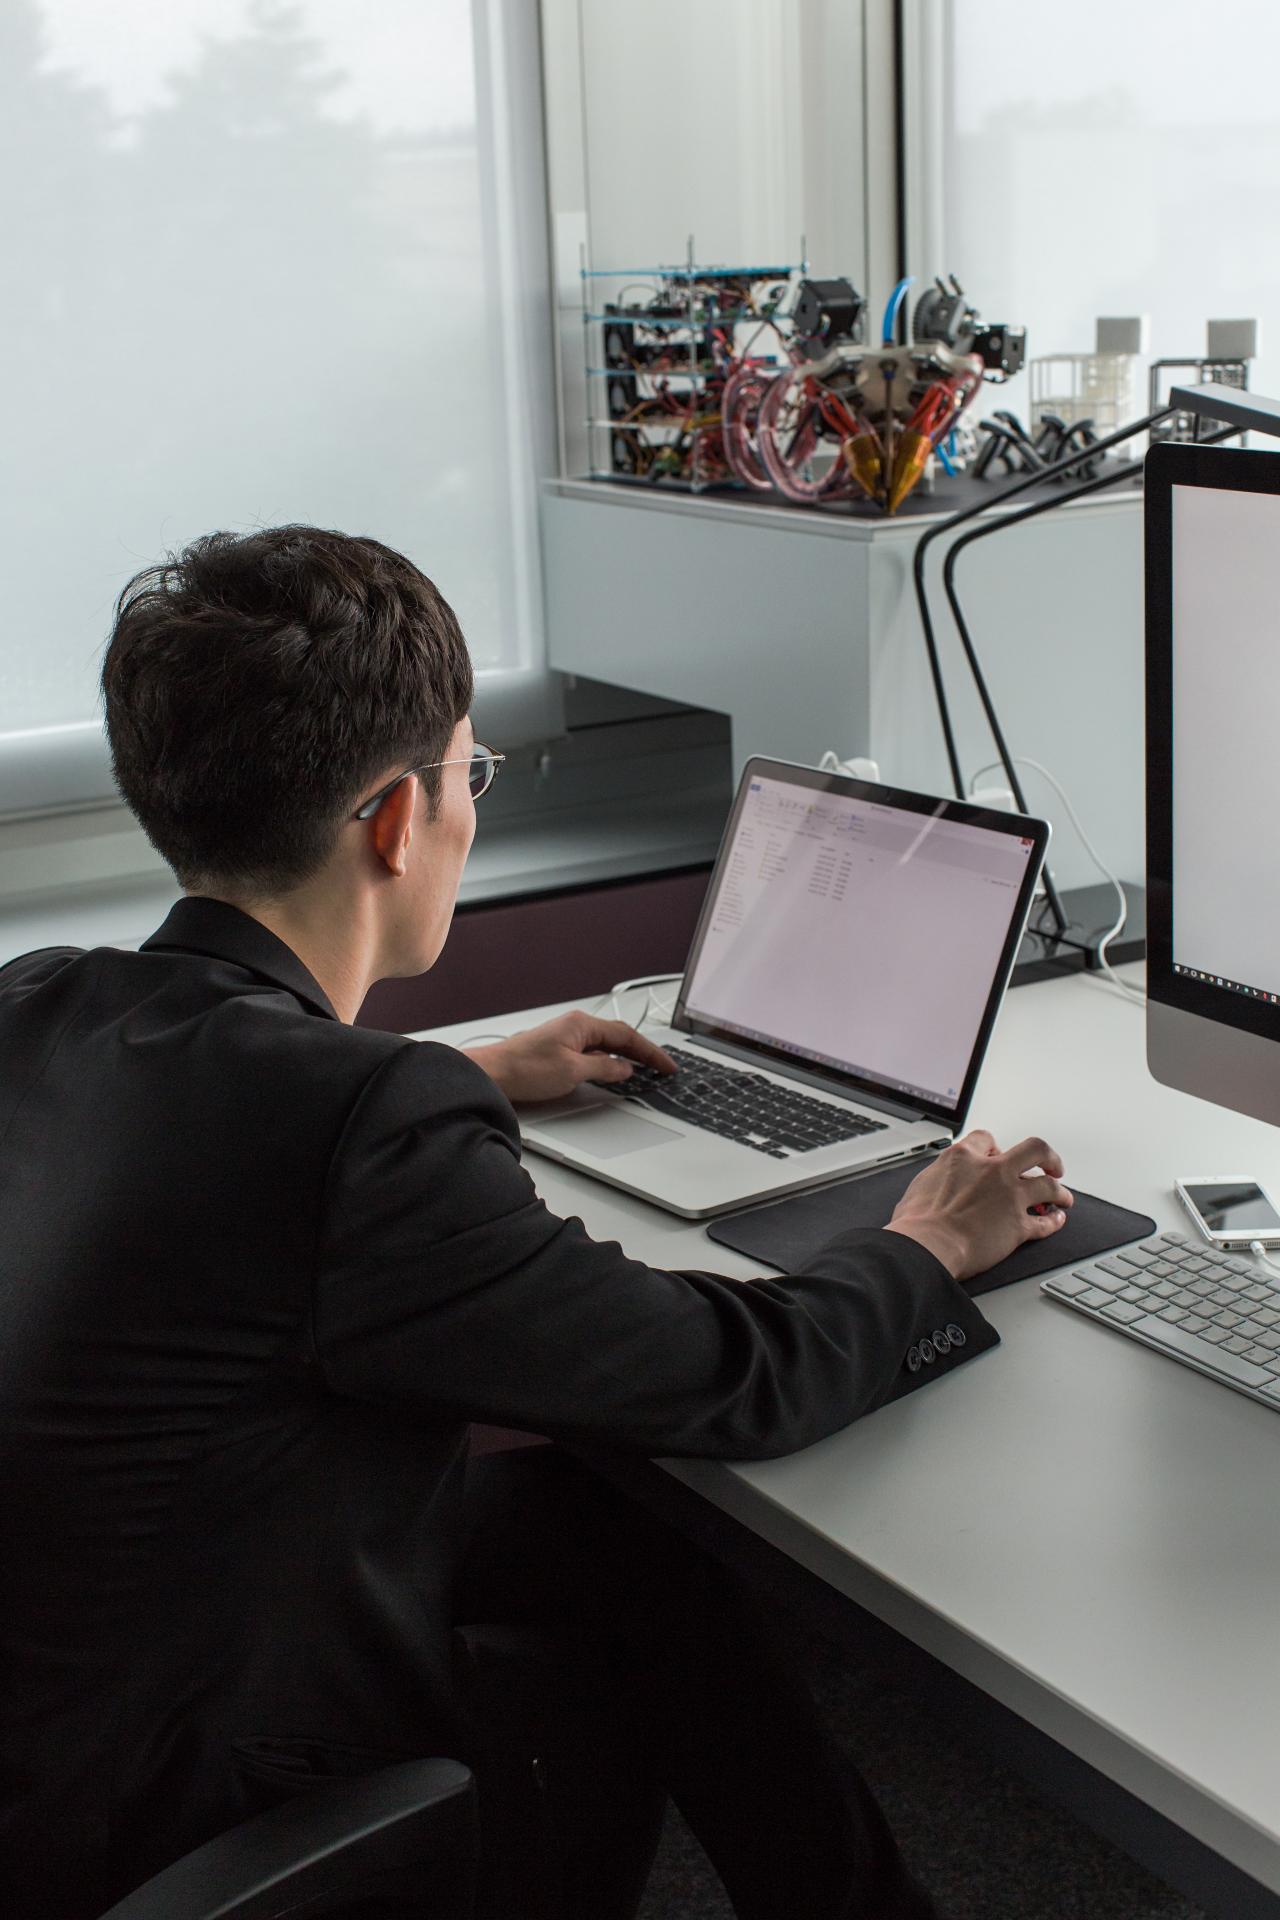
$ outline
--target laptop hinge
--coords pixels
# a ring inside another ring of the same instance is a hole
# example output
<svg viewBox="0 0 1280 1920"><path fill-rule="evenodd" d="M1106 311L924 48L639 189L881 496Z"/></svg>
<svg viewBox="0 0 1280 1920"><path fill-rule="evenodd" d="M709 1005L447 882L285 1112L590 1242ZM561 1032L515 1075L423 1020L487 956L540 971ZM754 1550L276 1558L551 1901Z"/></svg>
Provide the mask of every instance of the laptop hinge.
<svg viewBox="0 0 1280 1920"><path fill-rule="evenodd" d="M788 1060L785 1064L764 1058L758 1052L722 1039L684 1030L681 1036L709 1050L721 1053L755 1069L778 1072L828 1094L833 1094L901 1120L915 1122L931 1119L918 1108L882 1095L869 1093L860 1088L842 1086L820 1073L807 1071L801 1063ZM940 1122L935 1122L945 1134L953 1131Z"/></svg>

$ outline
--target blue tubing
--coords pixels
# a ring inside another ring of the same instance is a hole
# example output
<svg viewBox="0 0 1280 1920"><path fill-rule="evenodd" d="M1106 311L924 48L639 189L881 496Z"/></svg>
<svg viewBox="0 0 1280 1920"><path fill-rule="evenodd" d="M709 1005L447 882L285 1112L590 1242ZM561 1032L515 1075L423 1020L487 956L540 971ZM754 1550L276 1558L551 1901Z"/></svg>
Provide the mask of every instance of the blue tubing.
<svg viewBox="0 0 1280 1920"><path fill-rule="evenodd" d="M894 345L894 334L902 305L908 290L914 284L915 276L906 276L898 282L889 299L885 311L882 329L882 345L887 347Z"/></svg>

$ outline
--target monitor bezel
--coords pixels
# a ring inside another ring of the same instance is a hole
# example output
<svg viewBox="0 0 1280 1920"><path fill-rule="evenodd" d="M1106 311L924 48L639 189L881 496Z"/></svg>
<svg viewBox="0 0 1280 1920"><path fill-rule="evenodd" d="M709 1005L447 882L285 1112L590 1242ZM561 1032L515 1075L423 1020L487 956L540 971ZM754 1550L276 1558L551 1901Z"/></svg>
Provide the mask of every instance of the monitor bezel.
<svg viewBox="0 0 1280 1920"><path fill-rule="evenodd" d="M1178 485L1212 490L1280 495L1280 451L1215 447L1191 443L1156 443L1147 454L1144 471L1146 710L1147 1000L1270 1041L1280 1041L1280 1006L1174 972L1173 945L1174 886L1173 869L1173 488ZM1241 983L1261 988L1261 982Z"/></svg>
<svg viewBox="0 0 1280 1920"><path fill-rule="evenodd" d="M1021 940L1048 843L1049 824L1031 817L874 783L807 766L756 756L745 762L692 939L670 1025L679 1032L751 1051L784 1067L817 1078L841 1093L910 1111L955 1130L964 1124ZM1034 842L959 1096L953 1106L903 1094L879 1081L838 1069L754 1039L748 1042L734 1030L688 1015L687 988L695 973L725 863L753 777L771 778L819 792L829 792L926 816L989 829Z"/></svg>

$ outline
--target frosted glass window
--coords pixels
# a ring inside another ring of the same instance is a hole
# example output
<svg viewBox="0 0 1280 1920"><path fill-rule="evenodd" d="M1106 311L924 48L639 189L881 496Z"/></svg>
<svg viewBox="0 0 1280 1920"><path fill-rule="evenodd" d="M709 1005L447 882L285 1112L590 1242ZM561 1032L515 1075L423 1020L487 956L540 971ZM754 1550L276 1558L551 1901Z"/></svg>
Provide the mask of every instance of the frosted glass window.
<svg viewBox="0 0 1280 1920"><path fill-rule="evenodd" d="M989 317L1027 324L1030 355L1093 350L1095 316L1150 313L1152 356L1203 356L1206 318L1260 317L1263 349L1250 374L1257 391L1280 393L1280 132L1275 79L1280 50L1280 10L1269 0L1164 0L1158 8L1100 0L1021 0L937 0L940 125L913 131L941 137L932 193L941 200L943 258L918 261L918 270L954 269ZM1025 378L987 401L1026 410Z"/></svg>
<svg viewBox="0 0 1280 1920"><path fill-rule="evenodd" d="M485 242L470 0L57 0L3 0L0 17L0 323L6 393L2 434L0 732L84 719L96 711L95 678L115 596L128 575L201 532L297 520L373 535L411 555L456 606L478 665L514 664L510 501L504 477L505 424Z"/></svg>

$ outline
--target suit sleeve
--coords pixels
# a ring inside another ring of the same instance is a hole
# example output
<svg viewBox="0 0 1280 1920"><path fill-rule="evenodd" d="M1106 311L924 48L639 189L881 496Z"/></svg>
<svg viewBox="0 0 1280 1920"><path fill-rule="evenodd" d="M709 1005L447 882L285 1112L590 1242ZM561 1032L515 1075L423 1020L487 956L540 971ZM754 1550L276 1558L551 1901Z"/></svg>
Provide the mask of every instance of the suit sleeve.
<svg viewBox="0 0 1280 1920"><path fill-rule="evenodd" d="M447 1047L407 1045L374 1074L349 1117L330 1170L314 1307L315 1356L335 1393L402 1407L412 1418L471 1419L519 1427L559 1439L671 1455L760 1459L801 1448L989 1346L998 1338L962 1288L927 1250L900 1235L861 1229L838 1240L803 1274L745 1284L706 1273L653 1270L545 1207L520 1163L517 1124L508 1103L478 1066ZM923 1369L918 1342L949 1326L964 1336Z"/></svg>

